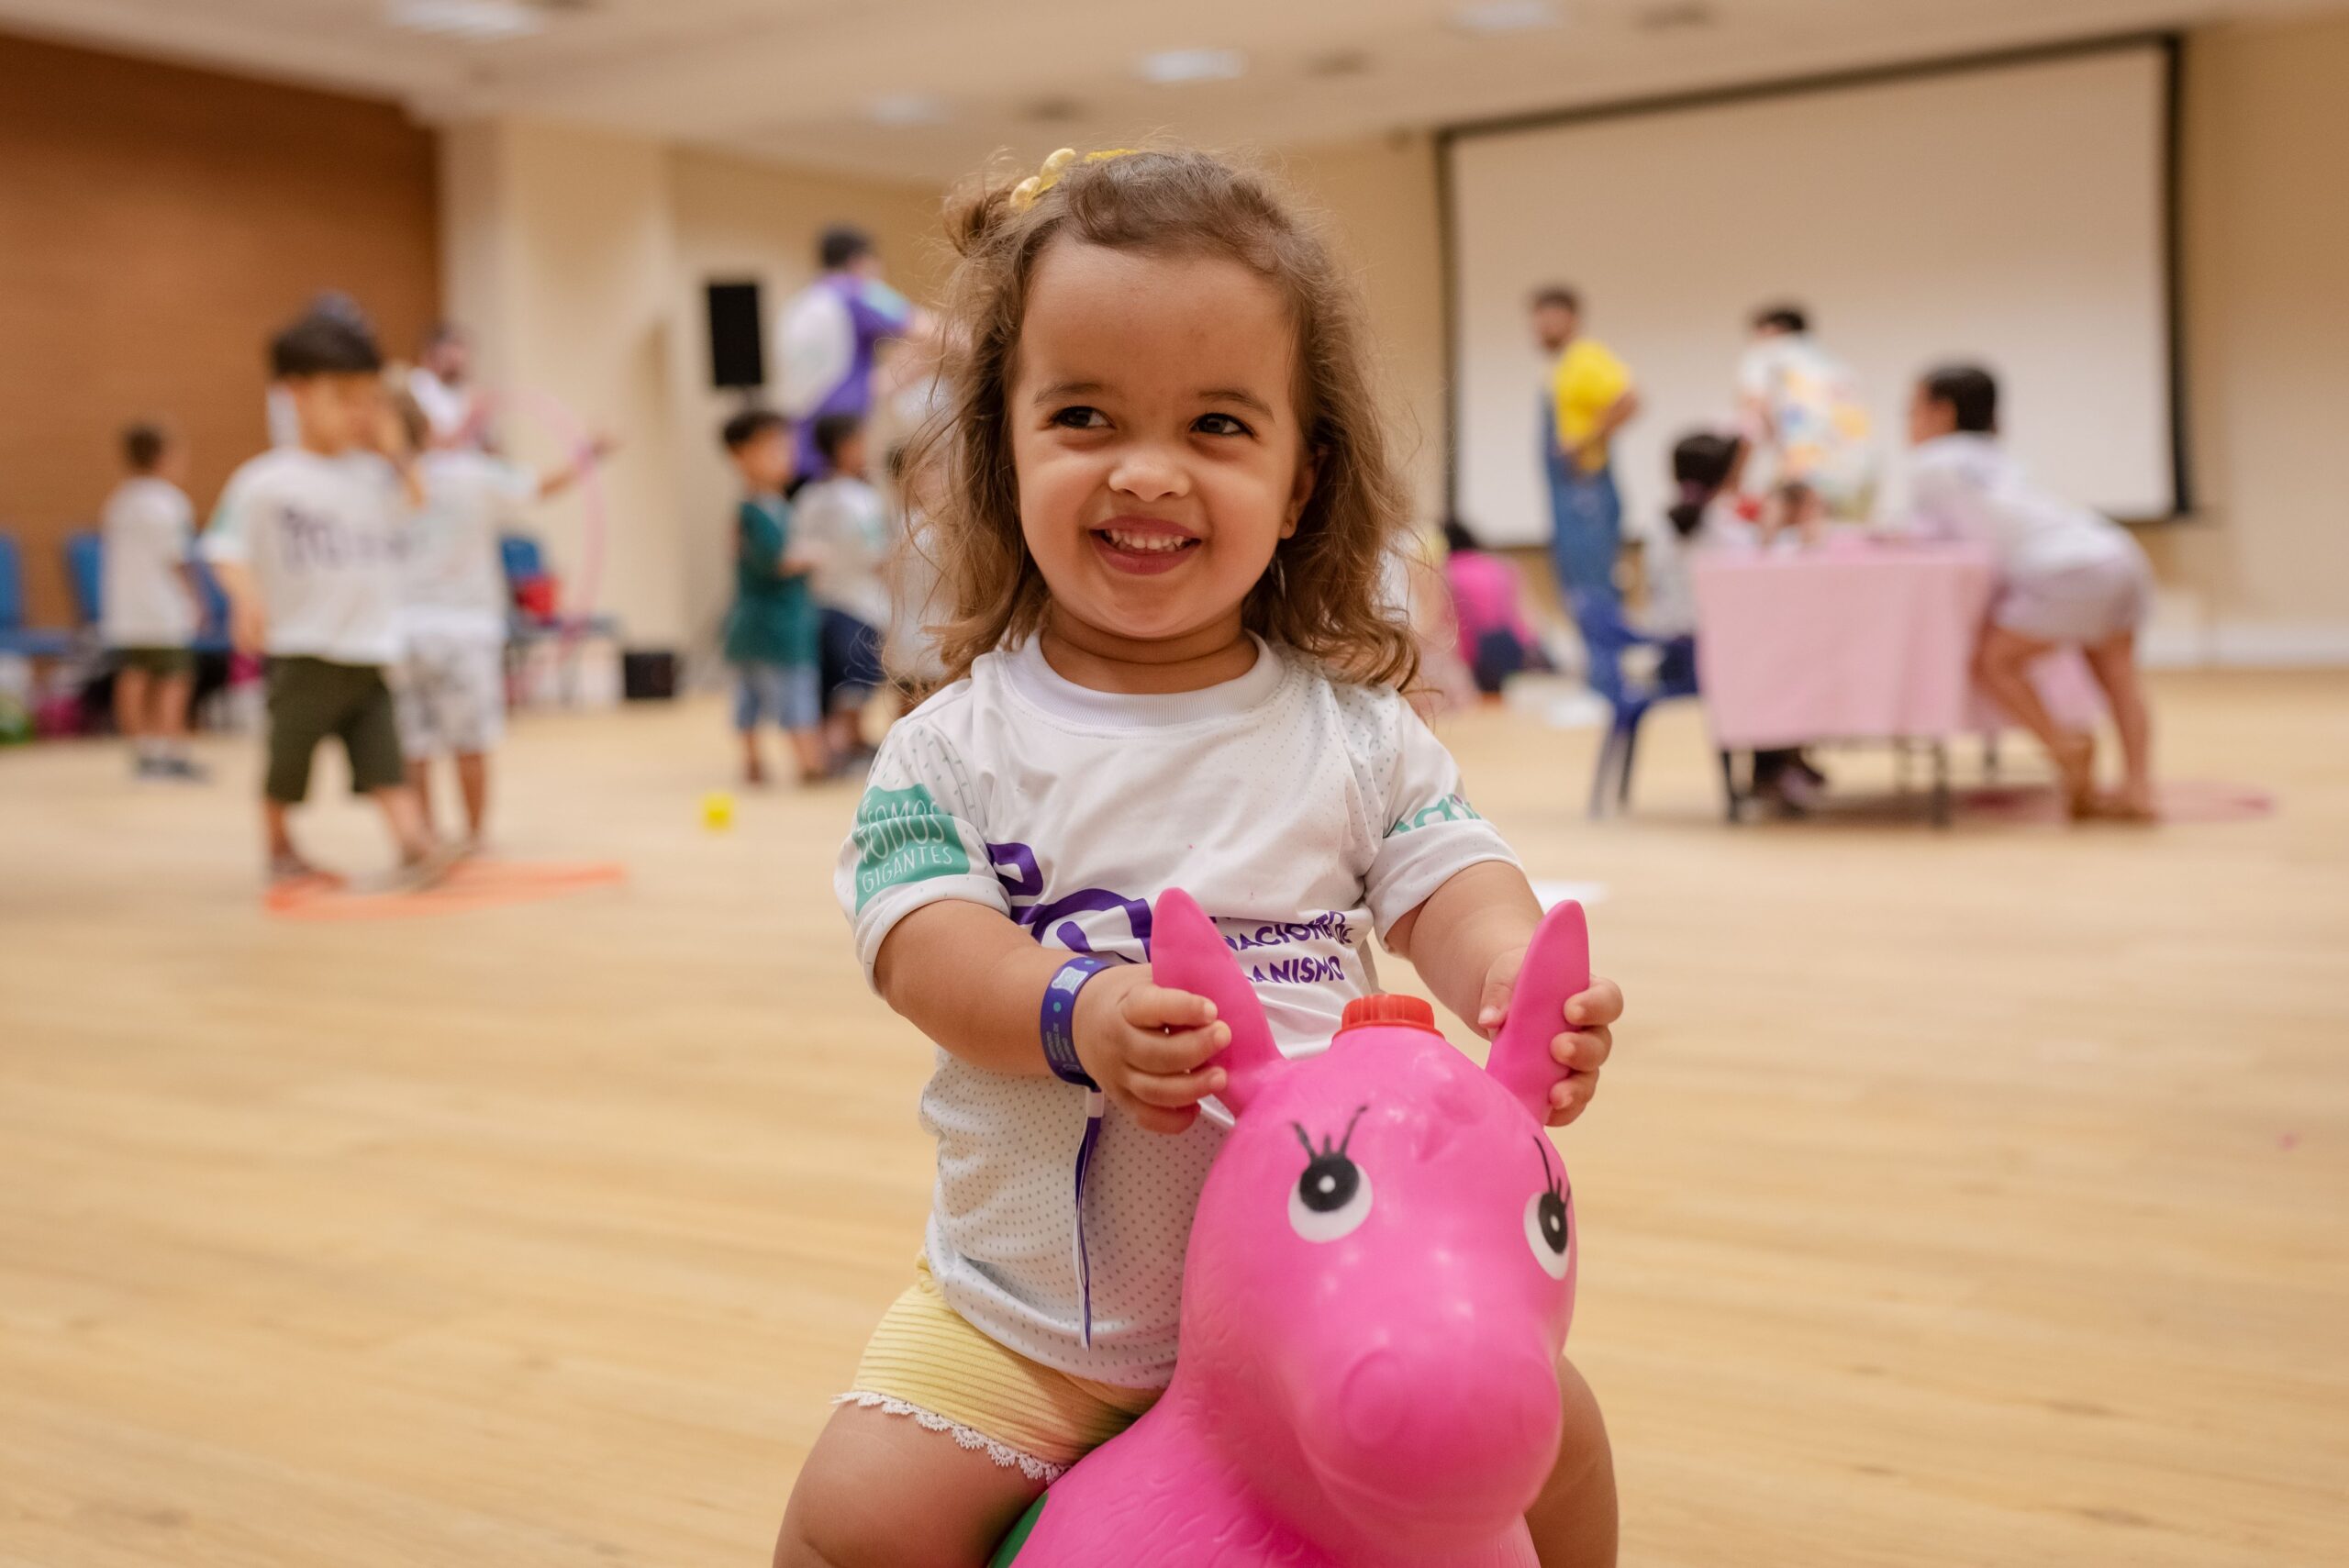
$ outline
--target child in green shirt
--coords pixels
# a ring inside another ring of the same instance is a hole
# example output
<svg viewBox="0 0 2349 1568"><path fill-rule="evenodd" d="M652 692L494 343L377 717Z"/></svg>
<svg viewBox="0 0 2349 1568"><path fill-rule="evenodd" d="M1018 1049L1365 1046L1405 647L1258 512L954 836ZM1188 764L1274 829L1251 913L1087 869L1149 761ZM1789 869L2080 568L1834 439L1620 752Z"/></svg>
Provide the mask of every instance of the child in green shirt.
<svg viewBox="0 0 2349 1568"><path fill-rule="evenodd" d="M792 512L783 495L795 467L789 428L779 414L753 409L731 417L722 428L722 442L742 480L745 495L737 513L736 596L727 627L724 651L740 679L734 717L742 740L745 784L762 785L767 778L755 733L762 716L770 717L786 732L798 762L802 784L820 782L829 773L829 760L823 738L818 657L818 619L807 586L808 559L791 550Z"/></svg>

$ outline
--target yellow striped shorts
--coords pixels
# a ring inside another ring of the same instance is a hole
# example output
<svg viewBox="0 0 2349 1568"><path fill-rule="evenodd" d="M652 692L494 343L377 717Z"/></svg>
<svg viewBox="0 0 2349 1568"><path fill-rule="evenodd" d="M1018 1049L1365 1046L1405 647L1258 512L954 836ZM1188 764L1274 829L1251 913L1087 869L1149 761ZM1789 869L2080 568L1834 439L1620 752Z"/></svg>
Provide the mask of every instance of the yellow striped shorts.
<svg viewBox="0 0 2349 1568"><path fill-rule="evenodd" d="M852 1389L835 1400L905 1416L1030 1477L1050 1483L1092 1449L1120 1432L1159 1399L1162 1390L1130 1388L1080 1378L1029 1359L982 1333L947 1304L925 1260L918 1262L916 1281L888 1307L863 1351Z"/></svg>

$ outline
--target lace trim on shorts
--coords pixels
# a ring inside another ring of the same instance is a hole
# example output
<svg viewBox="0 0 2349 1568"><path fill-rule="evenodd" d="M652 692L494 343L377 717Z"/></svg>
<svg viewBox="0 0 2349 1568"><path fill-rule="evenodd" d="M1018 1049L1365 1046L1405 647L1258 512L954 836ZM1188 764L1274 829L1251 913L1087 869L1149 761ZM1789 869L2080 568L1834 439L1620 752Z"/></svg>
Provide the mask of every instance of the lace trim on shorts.
<svg viewBox="0 0 2349 1568"><path fill-rule="evenodd" d="M1068 1467L1046 1462L1012 1446L928 1409L892 1396L863 1391L853 1391L835 1396L832 1405L852 1404L860 1407L879 1409L889 1415L907 1417L926 1429L948 1434L963 1449L985 1452L997 1466L1018 1469L1027 1478L1049 1484L1063 1476Z"/></svg>

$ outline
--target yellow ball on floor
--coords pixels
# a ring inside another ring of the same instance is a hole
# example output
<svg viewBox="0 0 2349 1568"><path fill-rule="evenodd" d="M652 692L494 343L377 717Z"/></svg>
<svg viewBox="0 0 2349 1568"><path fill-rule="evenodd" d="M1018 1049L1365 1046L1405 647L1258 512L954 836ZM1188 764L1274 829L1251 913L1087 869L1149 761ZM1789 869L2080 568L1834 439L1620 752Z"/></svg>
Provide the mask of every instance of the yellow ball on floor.
<svg viewBox="0 0 2349 1568"><path fill-rule="evenodd" d="M702 798L701 806L703 822L706 828L714 831L723 831L733 826L735 801L731 792L720 790L707 793Z"/></svg>

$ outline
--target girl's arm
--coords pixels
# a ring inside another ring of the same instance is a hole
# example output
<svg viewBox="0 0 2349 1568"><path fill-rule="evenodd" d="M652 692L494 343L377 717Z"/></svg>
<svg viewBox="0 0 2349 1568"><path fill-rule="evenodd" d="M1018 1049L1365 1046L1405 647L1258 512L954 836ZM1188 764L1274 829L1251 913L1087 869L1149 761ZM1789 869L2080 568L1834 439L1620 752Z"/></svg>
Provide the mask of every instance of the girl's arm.
<svg viewBox="0 0 2349 1568"><path fill-rule="evenodd" d="M896 923L882 942L874 966L876 988L888 1005L949 1053L985 1070L1021 1076L1048 1076L1039 1023L1047 985L1072 955L1063 949L1041 946L999 911L963 899L942 899L918 907ZM1216 1021L1214 1006L1202 996L1153 985L1145 965L1121 965L1095 975L1080 992L1074 1029L1078 1058L1106 1094L1152 1131L1181 1132L1197 1118L1197 1102L1224 1086L1224 1071L1204 1065L1230 1039L1229 1027Z"/></svg>
<svg viewBox="0 0 2349 1568"><path fill-rule="evenodd" d="M1488 861L1468 866L1449 878L1419 906L1394 923L1384 945L1408 960L1445 1006L1490 1039L1505 1018L1528 945L1542 917L1542 908L1521 871L1507 862ZM1611 1051L1611 1024L1622 1014L1622 995L1613 982L1594 976L1590 987L1569 1000L1552 1048L1553 1057L1570 1074L1553 1089L1551 1124L1563 1125L1579 1115L1595 1091L1598 1074Z"/></svg>

